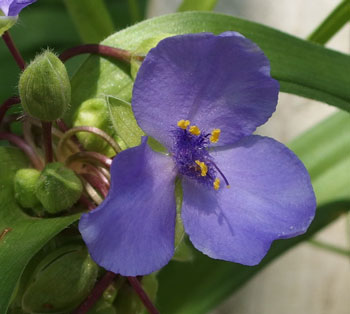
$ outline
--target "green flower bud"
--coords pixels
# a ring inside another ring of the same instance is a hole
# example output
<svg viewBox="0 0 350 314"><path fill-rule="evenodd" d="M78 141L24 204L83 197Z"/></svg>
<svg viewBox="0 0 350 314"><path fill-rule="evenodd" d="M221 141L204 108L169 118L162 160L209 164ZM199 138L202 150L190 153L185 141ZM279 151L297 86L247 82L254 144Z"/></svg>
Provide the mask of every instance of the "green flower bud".
<svg viewBox="0 0 350 314"><path fill-rule="evenodd" d="M73 124L75 127L80 126L93 126L98 128L104 131L109 134L113 133L113 129L111 128L111 124L107 104L105 99L99 98L94 98L85 101L81 104L76 114L75 120ZM82 144L86 150L99 152L109 156L116 154L114 152L104 140L94 134L83 132L77 134L78 139Z"/></svg>
<svg viewBox="0 0 350 314"><path fill-rule="evenodd" d="M38 199L35 194L36 184L40 176L40 172L35 169L21 169L16 172L14 179L14 185L15 197L18 203L24 208L34 208L40 206L40 203Z"/></svg>
<svg viewBox="0 0 350 314"><path fill-rule="evenodd" d="M67 209L73 205L80 198L83 188L81 181L71 169L66 168L63 164L57 162L48 164L47 164L40 176L37 182L35 194L47 212L54 214Z"/></svg>
<svg viewBox="0 0 350 314"><path fill-rule="evenodd" d="M45 51L34 59L21 75L19 83L19 93L24 111L30 115L44 121L53 121L62 117L65 112L68 108L71 98L71 88L69 78L65 66L56 55L49 51Z"/></svg>
<svg viewBox="0 0 350 314"><path fill-rule="evenodd" d="M92 289L97 278L98 271L98 267L91 259L88 254L86 249L81 247L67 246L59 249L49 254L38 266L30 282L26 288L22 300L22 306L23 310L29 313L68 313L79 305L85 299Z"/></svg>
<svg viewBox="0 0 350 314"><path fill-rule="evenodd" d="M118 293L115 303L114 303L118 313L129 314L144 314L148 313L139 297L135 292L133 288L128 284L124 284ZM151 301L153 302L155 301L158 288L158 281L155 273L143 277L141 283L144 290L147 294Z"/></svg>

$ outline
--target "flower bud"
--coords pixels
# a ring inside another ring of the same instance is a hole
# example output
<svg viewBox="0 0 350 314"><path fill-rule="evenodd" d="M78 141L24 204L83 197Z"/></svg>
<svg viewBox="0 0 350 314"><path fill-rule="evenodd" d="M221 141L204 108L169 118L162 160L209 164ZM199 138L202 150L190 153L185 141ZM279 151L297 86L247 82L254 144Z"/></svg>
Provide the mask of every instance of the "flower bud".
<svg viewBox="0 0 350 314"><path fill-rule="evenodd" d="M22 300L22 306L23 310L29 313L69 313L81 303L87 296L93 287L97 278L98 270L98 266L92 261L85 248L78 246L67 245L52 252L41 261L35 270L32 278L25 290Z"/></svg>
<svg viewBox="0 0 350 314"><path fill-rule="evenodd" d="M30 115L43 121L53 121L62 117L69 105L71 98L71 88L69 78L65 66L56 55L49 51L45 51L34 59L29 66L25 69L20 78L19 85L19 93L24 111Z"/></svg>
<svg viewBox="0 0 350 314"><path fill-rule="evenodd" d="M111 126L110 118L107 105L106 100L102 98L94 98L85 101L81 104L76 114L76 118L73 124L75 127L80 126L91 126L96 127L102 130L111 135L113 135L113 130ZM109 156L114 155L114 151L110 149L109 145L102 139L94 134L83 132L77 134L78 139L82 144L86 150L99 152Z"/></svg>
<svg viewBox="0 0 350 314"><path fill-rule="evenodd" d="M36 184L39 178L40 174L39 170L33 169L21 169L16 172L14 179L14 185L15 197L18 203L24 208L34 208L41 205L39 201L35 194Z"/></svg>
<svg viewBox="0 0 350 314"><path fill-rule="evenodd" d="M83 187L81 181L71 169L65 167L63 164L57 162L48 164L47 164L40 176L36 184L36 189L35 194L47 212L54 214L60 212L69 208L80 198Z"/></svg>

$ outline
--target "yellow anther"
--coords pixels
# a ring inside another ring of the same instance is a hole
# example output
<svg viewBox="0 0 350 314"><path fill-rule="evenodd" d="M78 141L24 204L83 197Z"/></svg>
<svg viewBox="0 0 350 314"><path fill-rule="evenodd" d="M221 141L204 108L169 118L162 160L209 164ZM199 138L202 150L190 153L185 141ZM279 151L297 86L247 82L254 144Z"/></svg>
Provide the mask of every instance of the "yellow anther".
<svg viewBox="0 0 350 314"><path fill-rule="evenodd" d="M197 126L191 126L189 130L190 133L197 136L200 135L201 131L200 130Z"/></svg>
<svg viewBox="0 0 350 314"><path fill-rule="evenodd" d="M214 143L217 143L219 139L221 132L221 130L219 129L214 129L211 134L210 141Z"/></svg>
<svg viewBox="0 0 350 314"><path fill-rule="evenodd" d="M213 184L214 189L217 190L220 188L220 179L218 178L216 178Z"/></svg>
<svg viewBox="0 0 350 314"><path fill-rule="evenodd" d="M201 176L206 176L208 171L207 165L205 163L198 160L195 161L195 162L200 168L201 172Z"/></svg>
<svg viewBox="0 0 350 314"><path fill-rule="evenodd" d="M180 127L182 129L186 130L189 125L190 125L190 121L188 120L179 120L177 124L179 128Z"/></svg>

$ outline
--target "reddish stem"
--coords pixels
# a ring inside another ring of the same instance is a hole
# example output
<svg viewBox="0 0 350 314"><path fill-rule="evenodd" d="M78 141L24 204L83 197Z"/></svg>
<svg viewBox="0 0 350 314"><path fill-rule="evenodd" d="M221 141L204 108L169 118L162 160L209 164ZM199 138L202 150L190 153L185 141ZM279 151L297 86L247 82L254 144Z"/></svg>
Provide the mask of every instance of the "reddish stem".
<svg viewBox="0 0 350 314"><path fill-rule="evenodd" d="M70 164L77 160L80 161L88 161L95 160L107 168L110 168L112 161L113 160L100 153L96 152L88 151L90 152L78 152L72 155L67 158L66 164Z"/></svg>
<svg viewBox="0 0 350 314"><path fill-rule="evenodd" d="M59 57L59 58L64 62L73 57L82 54L88 53L101 55L102 56L111 57L129 64L132 56L130 51L125 50L118 48L103 45L97 44L85 44L87 45L82 45L71 48L63 52Z"/></svg>
<svg viewBox="0 0 350 314"><path fill-rule="evenodd" d="M86 173L82 173L84 174L81 174L91 185L101 193L104 198L106 198L108 193L108 189L105 185L100 179L100 178L93 174Z"/></svg>
<svg viewBox="0 0 350 314"><path fill-rule="evenodd" d="M94 209L96 207L94 203L91 202L89 198L88 198L84 195L82 195L79 200L83 205L87 207L88 211L90 211Z"/></svg>
<svg viewBox="0 0 350 314"><path fill-rule="evenodd" d="M62 119L58 119L60 120L56 120L56 123L59 129L64 133L68 131L69 129L69 128ZM81 151L84 151L84 148L78 139L77 136L73 135L71 138L74 143L78 146Z"/></svg>
<svg viewBox="0 0 350 314"><path fill-rule="evenodd" d="M20 103L20 98L16 96L13 96L9 98L0 106L0 125L8 109L13 105Z"/></svg>
<svg viewBox="0 0 350 314"><path fill-rule="evenodd" d="M11 53L17 64L20 68L22 70L24 70L26 66L26 63L21 55L19 51L15 45L8 31L6 31L2 36L3 39L8 48Z"/></svg>
<svg viewBox="0 0 350 314"><path fill-rule="evenodd" d="M111 272L106 272L104 276L97 282L90 294L83 302L72 314L86 314L100 298L104 292L112 282L116 279L117 275Z"/></svg>
<svg viewBox="0 0 350 314"><path fill-rule="evenodd" d="M16 135L9 133L0 133L0 139L6 140L10 142L20 148L28 157L31 161L34 167L40 170L44 167L43 166L40 160L36 155L34 151L31 146L26 143L23 139Z"/></svg>
<svg viewBox="0 0 350 314"><path fill-rule="evenodd" d="M160 314L160 313L149 298L145 291L143 289L139 281L136 277L127 277L128 280L131 285L140 298L147 310L152 314Z"/></svg>
<svg viewBox="0 0 350 314"><path fill-rule="evenodd" d="M46 164L49 163L53 162L53 158L52 141L52 122L48 122L42 121L42 127L44 144L45 154L45 160Z"/></svg>

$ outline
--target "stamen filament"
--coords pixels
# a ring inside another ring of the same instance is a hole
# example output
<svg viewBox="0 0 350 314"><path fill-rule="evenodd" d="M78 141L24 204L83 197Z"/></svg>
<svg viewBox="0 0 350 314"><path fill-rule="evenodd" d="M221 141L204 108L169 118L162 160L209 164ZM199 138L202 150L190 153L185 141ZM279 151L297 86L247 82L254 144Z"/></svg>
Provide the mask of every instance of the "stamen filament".
<svg viewBox="0 0 350 314"><path fill-rule="evenodd" d="M220 174L225 182L225 183L229 189L230 185L228 181L225 176L215 163L213 161L211 162L215 168Z"/></svg>

